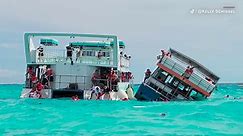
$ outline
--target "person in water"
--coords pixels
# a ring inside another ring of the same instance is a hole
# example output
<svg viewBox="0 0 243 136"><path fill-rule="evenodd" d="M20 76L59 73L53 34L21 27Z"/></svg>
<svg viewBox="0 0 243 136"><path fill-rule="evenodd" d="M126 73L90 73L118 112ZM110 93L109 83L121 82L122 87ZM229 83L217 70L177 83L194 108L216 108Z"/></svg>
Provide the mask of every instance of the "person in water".
<svg viewBox="0 0 243 136"><path fill-rule="evenodd" d="M35 98L36 96L36 85L34 85L31 90L29 94L30 99L31 98Z"/></svg>
<svg viewBox="0 0 243 136"><path fill-rule="evenodd" d="M145 80L149 78L151 76L151 72L150 69L147 69L145 73L144 81L145 83Z"/></svg>
<svg viewBox="0 0 243 136"><path fill-rule="evenodd" d="M227 95L223 98L229 98L231 96Z"/></svg>
<svg viewBox="0 0 243 136"><path fill-rule="evenodd" d="M104 86L103 91L103 92L102 96L101 96L103 100L110 100L111 99L110 92L111 90L106 86Z"/></svg>
<svg viewBox="0 0 243 136"><path fill-rule="evenodd" d="M92 88L91 97L90 99L95 100L101 99L100 98L102 95L102 93L99 86L95 86Z"/></svg>
<svg viewBox="0 0 243 136"><path fill-rule="evenodd" d="M73 97L72 95L72 100L76 101L80 100L78 95L74 95Z"/></svg>

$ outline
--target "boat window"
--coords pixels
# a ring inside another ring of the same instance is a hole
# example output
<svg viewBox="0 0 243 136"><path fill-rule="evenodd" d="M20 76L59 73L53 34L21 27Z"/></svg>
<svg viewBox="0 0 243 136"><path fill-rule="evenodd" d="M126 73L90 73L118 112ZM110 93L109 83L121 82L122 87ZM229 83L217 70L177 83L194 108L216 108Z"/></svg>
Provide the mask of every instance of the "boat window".
<svg viewBox="0 0 243 136"><path fill-rule="evenodd" d="M169 77L168 75L165 81L165 83L171 83L172 79L173 80L172 76L169 75Z"/></svg>
<svg viewBox="0 0 243 136"><path fill-rule="evenodd" d="M95 52L93 51L83 51L83 56L95 56Z"/></svg>
<svg viewBox="0 0 243 136"><path fill-rule="evenodd" d="M164 71L160 73L164 74L163 75L167 76L168 74L168 73Z"/></svg>
<svg viewBox="0 0 243 136"><path fill-rule="evenodd" d="M190 94L190 96L194 96L197 95L197 92L193 89Z"/></svg>
<svg viewBox="0 0 243 136"><path fill-rule="evenodd" d="M185 86L184 85L180 83L178 87L180 90L184 90Z"/></svg>
<svg viewBox="0 0 243 136"><path fill-rule="evenodd" d="M173 86L177 86L179 83L179 81L178 80L174 80L173 85Z"/></svg>
<svg viewBox="0 0 243 136"><path fill-rule="evenodd" d="M155 85L156 84L151 83L150 82L149 86L156 90L159 88Z"/></svg>
<svg viewBox="0 0 243 136"><path fill-rule="evenodd" d="M156 79L161 82L164 82L165 81L168 74L168 73L164 71L160 72L160 70L156 76Z"/></svg>
<svg viewBox="0 0 243 136"><path fill-rule="evenodd" d="M189 90L190 92L190 86L187 86L183 89L188 92Z"/></svg>
<svg viewBox="0 0 243 136"><path fill-rule="evenodd" d="M152 74L153 78L154 77L159 74L158 73L160 70L161 72L160 68L157 68Z"/></svg>
<svg viewBox="0 0 243 136"><path fill-rule="evenodd" d="M190 96L191 97L194 99L199 99L199 100L205 97L204 96L204 95L198 92L196 91L198 90L192 89L192 93L191 91Z"/></svg>
<svg viewBox="0 0 243 136"><path fill-rule="evenodd" d="M160 82L164 82L166 78L166 76L164 75L159 75L158 77L157 75L157 80Z"/></svg>
<svg viewBox="0 0 243 136"><path fill-rule="evenodd" d="M103 56L106 57L110 57L110 52L103 52Z"/></svg>

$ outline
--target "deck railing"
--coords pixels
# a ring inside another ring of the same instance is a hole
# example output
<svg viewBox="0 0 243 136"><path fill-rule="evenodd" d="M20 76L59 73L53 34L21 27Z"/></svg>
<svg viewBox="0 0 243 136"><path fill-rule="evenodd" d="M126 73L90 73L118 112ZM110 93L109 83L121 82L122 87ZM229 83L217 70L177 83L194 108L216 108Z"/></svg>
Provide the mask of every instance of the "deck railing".
<svg viewBox="0 0 243 136"><path fill-rule="evenodd" d="M46 50L44 51L44 55L43 57L39 57L38 55L38 51L34 51L36 55L31 56L36 58L32 60L36 60L36 63L48 63L65 62L71 62L71 61L66 55L66 51L64 50ZM77 62L76 59L76 54L74 50L73 52L72 59L74 63L80 63L94 65L113 65L113 62L112 55L108 56L103 56L99 58L96 56L81 56L77 58ZM87 51L86 49L85 51Z"/></svg>
<svg viewBox="0 0 243 136"><path fill-rule="evenodd" d="M190 81L204 90L208 92L211 92L215 87L216 86L206 80L204 76L203 78L203 75L200 75L195 72L193 72L189 78L189 82ZM183 67L183 66L176 62L172 59L168 57L164 57L161 62L163 65L172 70L180 75L181 75L185 72L186 68L187 67Z"/></svg>

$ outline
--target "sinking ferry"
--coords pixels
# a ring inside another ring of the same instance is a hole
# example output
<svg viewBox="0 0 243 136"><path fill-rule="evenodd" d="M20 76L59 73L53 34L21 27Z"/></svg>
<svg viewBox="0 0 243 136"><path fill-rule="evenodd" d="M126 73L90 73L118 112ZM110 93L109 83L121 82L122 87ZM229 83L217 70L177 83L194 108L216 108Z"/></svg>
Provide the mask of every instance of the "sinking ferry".
<svg viewBox="0 0 243 136"><path fill-rule="evenodd" d="M49 98L72 97L80 99L98 99L106 97L107 99L114 100L126 100L133 97L132 92L127 93L127 90L131 90L132 81L133 77L131 71L129 70L131 57L125 53L125 45L123 41L119 40L117 36L113 35L86 34L68 33L25 33L24 38L26 61L27 62L26 69L25 84L20 97L23 98ZM102 94L101 92L106 92Z"/></svg>
<svg viewBox="0 0 243 136"><path fill-rule="evenodd" d="M216 88L219 77L202 65L193 59L173 49L169 49L168 52L161 49L161 54L156 58L160 61L157 62L157 67L144 81L140 86L138 90L135 95L138 100L153 101L160 101L183 100L201 100L206 98L210 96Z"/></svg>

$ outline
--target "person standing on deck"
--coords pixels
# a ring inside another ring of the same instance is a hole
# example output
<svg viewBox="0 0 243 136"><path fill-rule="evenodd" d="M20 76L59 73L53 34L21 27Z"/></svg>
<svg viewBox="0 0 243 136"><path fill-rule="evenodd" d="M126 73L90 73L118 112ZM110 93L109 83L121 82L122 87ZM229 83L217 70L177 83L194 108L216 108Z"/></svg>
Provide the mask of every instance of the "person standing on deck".
<svg viewBox="0 0 243 136"><path fill-rule="evenodd" d="M187 66L187 68L183 74L181 75L184 77L188 79L189 79L191 75L193 72L194 67L193 66L189 67L191 66Z"/></svg>
<svg viewBox="0 0 243 136"><path fill-rule="evenodd" d="M131 72L129 72L128 71L127 76L128 81L133 80L131 79L135 79L134 78Z"/></svg>
<svg viewBox="0 0 243 136"><path fill-rule="evenodd" d="M145 80L149 78L151 74L151 73L150 69L147 69L145 73L144 81L145 83Z"/></svg>
<svg viewBox="0 0 243 136"><path fill-rule="evenodd" d="M82 47L80 47L76 49L76 63L78 60L78 58L79 60L82 53Z"/></svg>
<svg viewBox="0 0 243 136"><path fill-rule="evenodd" d="M71 46L70 45L66 47L66 52L67 56L66 60L70 59L71 60L71 64L73 64L72 55L72 50L73 50Z"/></svg>
<svg viewBox="0 0 243 136"><path fill-rule="evenodd" d="M108 79L111 84L110 83L111 86L110 87L111 89L115 89L117 85L117 84L119 81L118 75L117 75L113 69L111 69L109 76L108 74Z"/></svg>
<svg viewBox="0 0 243 136"><path fill-rule="evenodd" d="M122 82L126 82L126 76L124 72L121 72L121 80Z"/></svg>
<svg viewBox="0 0 243 136"><path fill-rule="evenodd" d="M168 52L162 49L161 51L162 55L163 58L163 56L170 57L171 57L171 54L168 50Z"/></svg>
<svg viewBox="0 0 243 136"><path fill-rule="evenodd" d="M100 73L99 75L99 71L100 70L96 69L92 76L91 80L94 86L98 85L99 81L101 77Z"/></svg>
<svg viewBox="0 0 243 136"><path fill-rule="evenodd" d="M30 65L27 69L27 73L25 74L26 76L26 87L32 87L32 80L31 82L32 75L34 75L33 67L31 66Z"/></svg>
<svg viewBox="0 0 243 136"><path fill-rule="evenodd" d="M41 98L42 96L42 89L44 89L44 87L40 81L39 80L36 86L37 94L38 94L38 98Z"/></svg>
<svg viewBox="0 0 243 136"><path fill-rule="evenodd" d="M97 56L100 60L101 58L102 56L103 58L103 54L101 50L100 49Z"/></svg>
<svg viewBox="0 0 243 136"><path fill-rule="evenodd" d="M44 60L44 50L42 46L40 46L37 48L38 54L38 62L43 62Z"/></svg>
<svg viewBox="0 0 243 136"><path fill-rule="evenodd" d="M54 80L54 76L52 68L49 67L51 66L49 66L46 71L46 75L48 80L48 87L50 87L51 89L52 85L52 84Z"/></svg>

